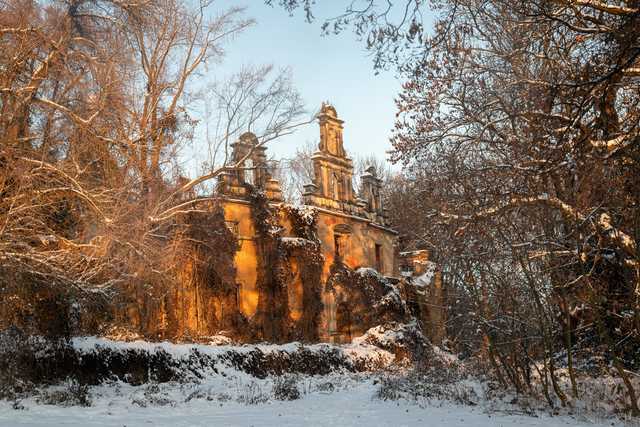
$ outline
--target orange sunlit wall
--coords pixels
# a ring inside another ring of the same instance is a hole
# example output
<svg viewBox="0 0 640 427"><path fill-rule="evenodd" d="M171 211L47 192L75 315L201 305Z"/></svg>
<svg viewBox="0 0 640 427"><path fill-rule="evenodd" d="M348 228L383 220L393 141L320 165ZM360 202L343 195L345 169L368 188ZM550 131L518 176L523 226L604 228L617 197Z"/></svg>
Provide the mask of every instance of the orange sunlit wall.
<svg viewBox="0 0 640 427"><path fill-rule="evenodd" d="M318 209L317 231L325 261L323 266L322 283L326 282L336 254L336 234L341 242L340 254L343 263L353 269L363 267L376 268L379 262L383 275L396 276L395 253L396 233L384 227L375 225L365 219L326 210ZM243 314L250 319L256 312L258 301L258 291L256 286L258 261L254 238L255 233L250 204L242 200L227 200L224 207L226 223L236 231L241 246L234 257L237 271L236 282L239 286L239 306ZM292 320L297 320L303 315L302 296L303 289L298 270L298 263L304 261L293 258L291 268L293 279L288 285L289 312ZM335 309L332 296L323 289L323 301L325 308L320 335L325 340L331 340L331 332L334 328ZM281 222L286 235L291 235L291 227L285 217L281 215ZM376 256L376 245L378 245L378 256Z"/></svg>

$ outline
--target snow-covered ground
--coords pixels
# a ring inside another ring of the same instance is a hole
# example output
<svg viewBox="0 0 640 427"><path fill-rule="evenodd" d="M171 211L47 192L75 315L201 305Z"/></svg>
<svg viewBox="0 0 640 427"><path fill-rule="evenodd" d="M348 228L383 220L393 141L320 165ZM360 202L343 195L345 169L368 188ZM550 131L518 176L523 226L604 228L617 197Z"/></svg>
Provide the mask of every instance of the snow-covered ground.
<svg viewBox="0 0 640 427"><path fill-rule="evenodd" d="M184 365L193 372L179 381L159 383L151 382L136 386L117 380L86 388L71 380L55 386L43 388L14 400L0 400L0 426L172 426L445 426L550 426L607 426L626 425L617 420L584 415L550 415L548 409L542 405L525 414L520 406L507 403L514 396L505 396L501 400L483 401L482 384L472 379L461 380L462 389L471 390L473 405L423 397L406 400L393 389L382 396L396 395L390 400L381 400L380 395L381 385L390 378L401 378L402 368L394 374L369 371L351 372L342 368L325 375L291 374L280 377L274 375L258 378L238 369L222 357L213 365ZM301 344L239 346L134 342L119 342L90 336L73 340L73 345L81 357L105 348L122 352L134 350L150 353L165 352L175 360L188 360L195 352L213 357L233 352L250 352L258 349L265 353L279 352L294 353L300 350ZM396 332L374 327L367 335L351 344L337 347L346 357L384 367L393 362L393 354L366 342L373 341L383 344L398 338ZM432 357L440 359L443 363L439 369L454 369L458 358L435 347ZM304 348L323 354L326 344L315 344ZM626 426L640 427L640 423L634 422Z"/></svg>
<svg viewBox="0 0 640 427"><path fill-rule="evenodd" d="M0 426L173 426L381 426L504 426L605 426L620 425L610 421L562 416L551 417L541 413L537 417L496 412L489 413L478 407L471 407L439 402L421 405L404 401L382 401L374 398L376 387L371 379L352 380L348 379L341 389L332 391L310 390L299 399L292 401L278 401L271 399L264 403L248 404L237 402L233 396L247 388L247 384L237 386L220 384L220 390L212 390L208 398L194 398L188 401L173 401L178 396L184 396L186 390L181 390L179 385L161 395L168 400L144 407L135 402L137 397L144 399L144 386L134 387L123 385L100 386L92 389L93 405L89 407L64 407L38 404L32 401L22 401L26 409L16 410L7 402L0 403ZM224 392L232 398L227 401L217 399ZM264 388L264 384L256 383L258 388Z"/></svg>

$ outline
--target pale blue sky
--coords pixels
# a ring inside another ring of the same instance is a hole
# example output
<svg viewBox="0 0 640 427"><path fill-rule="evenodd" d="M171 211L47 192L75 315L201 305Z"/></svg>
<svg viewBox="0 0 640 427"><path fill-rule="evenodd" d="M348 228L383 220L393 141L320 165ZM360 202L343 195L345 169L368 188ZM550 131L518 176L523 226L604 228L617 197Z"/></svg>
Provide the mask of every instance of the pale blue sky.
<svg viewBox="0 0 640 427"><path fill-rule="evenodd" d="M319 108L322 101L330 101L336 108L339 115L345 122L344 140L346 149L353 155L373 153L380 157L386 157L386 151L391 148L388 139L394 123L395 109L394 98L401 88L392 71L375 74L372 65L372 60L363 43L349 30L339 35L322 36L320 26L325 17L333 16L340 11L340 1L331 6L318 6L315 11L317 21L310 24L305 21L301 10L293 17L279 7L268 7L260 0L235 1L231 0L217 0L214 7L247 6L246 16L257 20L256 24L227 45L226 56L222 64L210 68L205 80L221 80L245 64L261 65L272 64L277 67L291 67L294 84L301 94L310 115ZM295 134L273 142L269 147L269 152L281 157L287 157L306 141L316 141L319 136L318 126L314 123L298 130Z"/></svg>

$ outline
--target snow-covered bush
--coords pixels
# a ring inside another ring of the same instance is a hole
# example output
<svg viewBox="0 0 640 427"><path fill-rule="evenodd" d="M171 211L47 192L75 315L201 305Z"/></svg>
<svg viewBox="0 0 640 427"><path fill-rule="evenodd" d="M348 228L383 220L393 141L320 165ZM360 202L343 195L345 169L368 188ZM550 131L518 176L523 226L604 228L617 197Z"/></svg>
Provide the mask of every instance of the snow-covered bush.
<svg viewBox="0 0 640 427"><path fill-rule="evenodd" d="M448 401L460 404L471 405L475 405L479 402L480 398L472 383L468 383L463 381L447 382L434 381L432 376L416 370L412 370L406 374L387 374L381 377L378 382L379 385L374 397L381 400L393 400L404 399L418 403L427 403L433 401Z"/></svg>
<svg viewBox="0 0 640 427"><path fill-rule="evenodd" d="M158 383L150 383L144 386L142 396L136 396L131 400L132 404L142 407L155 406L161 406L159 407L169 406L173 407L177 404L169 395L167 391Z"/></svg>
<svg viewBox="0 0 640 427"><path fill-rule="evenodd" d="M36 385L53 384L64 380L68 377L64 373L65 367L73 351L66 340L62 339L26 335L16 328L10 328L0 333L0 398L9 400L18 399L24 396L36 394Z"/></svg>
<svg viewBox="0 0 640 427"><path fill-rule="evenodd" d="M92 405L92 401L88 386L86 384L82 384L73 379L69 379L64 383L57 387L49 390L42 390L37 397L37 401L43 404L61 406L79 406L88 407Z"/></svg>
<svg viewBox="0 0 640 427"><path fill-rule="evenodd" d="M406 324L391 322L373 327L368 330L361 336L353 339L353 343L357 345L368 344L387 351L395 356L395 364L409 365L423 362L426 354L432 351L431 345L426 339L417 325L415 321Z"/></svg>
<svg viewBox="0 0 640 427"><path fill-rule="evenodd" d="M409 352L412 356L413 364L409 365L409 369L396 369L386 373L377 380L378 388L374 397L383 400L393 400L404 399L420 403L434 400L441 401L449 401L461 404L474 405L479 402L479 393L477 384L469 380L469 369L456 356L426 342L413 323L408 325L396 325L392 328L379 326L371 329L363 336L356 340L371 343L394 352Z"/></svg>

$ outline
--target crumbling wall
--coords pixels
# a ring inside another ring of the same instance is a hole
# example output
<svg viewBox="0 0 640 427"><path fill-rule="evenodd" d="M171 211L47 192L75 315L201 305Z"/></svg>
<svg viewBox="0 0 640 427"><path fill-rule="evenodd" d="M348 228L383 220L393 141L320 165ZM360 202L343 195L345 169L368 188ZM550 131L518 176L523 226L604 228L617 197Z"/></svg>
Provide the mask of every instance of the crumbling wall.
<svg viewBox="0 0 640 427"><path fill-rule="evenodd" d="M329 276L331 267L334 262L335 252L335 237L337 233L342 237L343 245L340 261L350 267L356 269L362 266L375 267L384 275L393 276L398 275L394 263L396 235L387 229L379 227L355 217L332 213L325 210L318 210L317 233L320 240L326 261L323 278L325 282ZM380 263L376 258L376 246L379 246Z"/></svg>
<svg viewBox="0 0 640 427"><path fill-rule="evenodd" d="M321 291L321 277L323 258L316 230L316 217L315 212L286 205L271 207L263 192L251 188L249 192L253 220L256 233L254 240L256 247L258 271L257 279L258 299L258 308L252 323L255 339L276 342L295 340L313 342L318 340L319 320L322 312ZM294 236L284 236L285 230L281 223L284 218L291 227L290 233ZM293 305L296 294L300 294L297 308Z"/></svg>
<svg viewBox="0 0 640 427"><path fill-rule="evenodd" d="M447 315L446 298L446 291L443 286L442 279L442 273L438 268L437 264L429 260L430 256L427 250L414 251L401 253L404 274L405 278L402 282L401 291L410 311L419 322L422 329L433 344L440 345L446 336L446 319Z"/></svg>
<svg viewBox="0 0 640 427"><path fill-rule="evenodd" d="M163 299L160 314L168 336L205 336L223 332L230 335L236 335L245 321L239 312L235 279L234 255L238 248L236 237L225 225L223 212L220 206L213 206L210 213L191 213L180 218L180 223L174 238L173 248L175 264L177 268L178 285Z"/></svg>
<svg viewBox="0 0 640 427"><path fill-rule="evenodd" d="M326 291L333 294L335 314L335 330L333 334L338 341L347 342L355 337L359 336L372 327L389 322L406 322L410 319L411 315L397 287L373 269L365 268L354 270L341 263L337 262L331 266L331 273L326 286Z"/></svg>
<svg viewBox="0 0 640 427"><path fill-rule="evenodd" d="M220 333L244 341L259 341L282 342L291 341L316 342L321 339L320 330L324 327L323 316L326 312L322 297L329 292L333 296L336 331L340 341L348 341L374 326L389 322L403 322L408 320L409 312L396 286L373 269L367 268L352 269L340 260L331 258L330 274L324 274L326 249L318 236L318 215L316 209L282 204L274 205L259 188L245 184L253 236L248 236L255 251L257 308L252 317L245 317L239 309L240 304L234 258L239 247L236 242L239 236L233 235L224 222L224 215L221 209L209 215L182 218L180 231L173 240L178 264L182 266L177 275L177 283L158 298L143 298L138 312L144 312L139 329L147 335L168 338L194 339ZM352 245L365 245L371 242L357 240Z"/></svg>

